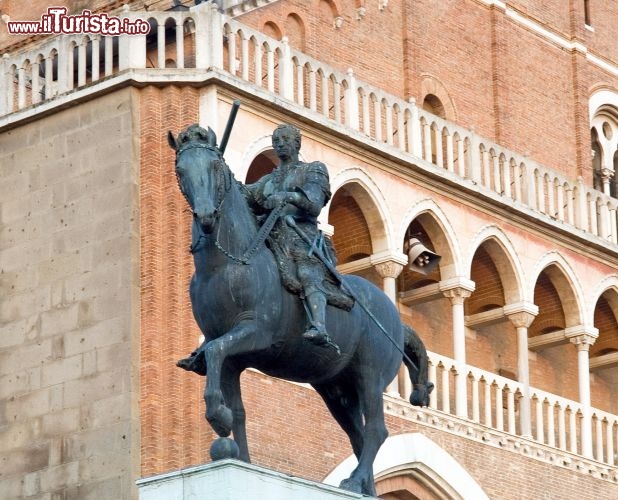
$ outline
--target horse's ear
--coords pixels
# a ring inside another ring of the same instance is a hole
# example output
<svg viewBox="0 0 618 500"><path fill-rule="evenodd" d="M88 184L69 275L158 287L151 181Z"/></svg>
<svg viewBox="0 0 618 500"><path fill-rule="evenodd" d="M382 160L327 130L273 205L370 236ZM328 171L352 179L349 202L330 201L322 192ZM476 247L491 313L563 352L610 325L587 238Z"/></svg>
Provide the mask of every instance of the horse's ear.
<svg viewBox="0 0 618 500"><path fill-rule="evenodd" d="M168 131L167 137L168 143L172 149L174 149L176 152L178 148L178 145L176 139L175 140L174 136L171 131Z"/></svg>
<svg viewBox="0 0 618 500"><path fill-rule="evenodd" d="M213 147L216 147L217 140L215 132L209 127L208 126L207 135L207 143Z"/></svg>

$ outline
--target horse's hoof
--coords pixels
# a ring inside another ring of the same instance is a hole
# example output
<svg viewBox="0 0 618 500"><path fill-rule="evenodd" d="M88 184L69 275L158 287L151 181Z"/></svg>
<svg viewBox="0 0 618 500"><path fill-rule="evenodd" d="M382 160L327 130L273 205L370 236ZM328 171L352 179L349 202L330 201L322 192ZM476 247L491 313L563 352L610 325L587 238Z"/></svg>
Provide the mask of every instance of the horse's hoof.
<svg viewBox="0 0 618 500"><path fill-rule="evenodd" d="M207 411L206 418L213 429L220 437L226 437L230 435L233 422L233 415L230 409L223 405L219 405L217 409L213 412Z"/></svg>
<svg viewBox="0 0 618 500"><path fill-rule="evenodd" d="M210 456L213 461L228 459L237 459L240 454L239 448L236 442L232 439L225 437L221 437L212 442L210 450Z"/></svg>
<svg viewBox="0 0 618 500"><path fill-rule="evenodd" d="M363 490L361 482L357 480L350 478L342 480L339 486L342 489L352 492L362 494Z"/></svg>

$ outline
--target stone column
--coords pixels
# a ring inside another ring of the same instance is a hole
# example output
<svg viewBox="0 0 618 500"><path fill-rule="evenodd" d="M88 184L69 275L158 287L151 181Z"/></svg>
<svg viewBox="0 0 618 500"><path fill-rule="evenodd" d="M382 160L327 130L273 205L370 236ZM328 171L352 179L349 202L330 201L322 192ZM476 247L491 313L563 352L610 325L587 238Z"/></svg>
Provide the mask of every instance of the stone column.
<svg viewBox="0 0 618 500"><path fill-rule="evenodd" d="M450 299L452 307L453 339L453 353L457 374L455 388L455 399L456 415L467 418L468 414L467 409L467 379L466 358L464 312L464 300L469 297L475 288L474 282L465 278L455 278L440 283L440 289L446 297Z"/></svg>
<svg viewBox="0 0 618 500"><path fill-rule="evenodd" d="M531 421L531 407L530 394L529 371L528 340L528 329L534 319L538 313L538 307L531 303L523 303L511 304L504 307L505 314L516 328L517 334L518 362L518 380L522 386L522 398L520 402L520 416L521 436L532 438Z"/></svg>
<svg viewBox="0 0 618 500"><path fill-rule="evenodd" d="M604 166L601 169L601 176L603 189L603 193L609 196L610 194L610 182L614 175L614 170Z"/></svg>
<svg viewBox="0 0 618 500"><path fill-rule="evenodd" d="M396 279L403 269L403 267L407 262L407 257L403 254L386 252L381 254L376 254L371 257L371 262L383 280L383 291L397 308L397 294ZM405 382L406 380L406 368L402 365L397 376L387 387L387 394L394 396L400 396L406 398ZM400 389L400 379L401 381L401 392Z"/></svg>
<svg viewBox="0 0 618 500"><path fill-rule="evenodd" d="M577 347L578 353L578 367L579 397L582 408L583 416L581 426L581 440L582 454L589 458L593 458L592 445L592 433L590 383L589 358L589 350L598 336L598 330L594 328L577 327L573 329L567 329L566 334L570 341Z"/></svg>

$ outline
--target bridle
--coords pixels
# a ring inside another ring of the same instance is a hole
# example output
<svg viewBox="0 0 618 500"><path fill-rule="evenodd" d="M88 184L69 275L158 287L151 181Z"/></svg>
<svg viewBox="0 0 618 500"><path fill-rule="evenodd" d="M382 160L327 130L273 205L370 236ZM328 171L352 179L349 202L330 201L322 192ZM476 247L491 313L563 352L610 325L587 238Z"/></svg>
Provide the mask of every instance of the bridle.
<svg viewBox="0 0 618 500"><path fill-rule="evenodd" d="M211 144L197 141L190 141L176 149L176 164L181 153L191 149L200 148L208 149L217 153L218 158L212 161L212 166L217 172L217 178L216 180L217 190L215 203L216 207L213 213L215 224L220 216L222 206L235 180L231 171L224 161L219 149ZM255 238L252 243L244 253L239 257L234 255L227 250L220 244L218 230L214 242L215 247L224 255L235 262L247 265L260 246L266 239L282 212L285 204L279 206L274 208L260 228ZM198 223L199 236L196 242L191 245L190 252L193 254L200 250L199 244L206 236ZM182 187L177 169L175 169L177 180L180 190L191 208L191 203Z"/></svg>
<svg viewBox="0 0 618 500"><path fill-rule="evenodd" d="M232 178L231 171L227 168L220 152L218 148L207 143L195 141L190 141L176 150L176 164L177 166L179 156L187 150L200 148L209 150L217 153L218 158L212 161L212 167L217 171L217 178L216 183L217 187L214 214L215 220L217 220L222 205L231 188ZM192 205L182 186L177 169L175 169L176 177L180 190L188 204L192 209ZM228 175L226 177L226 171Z"/></svg>

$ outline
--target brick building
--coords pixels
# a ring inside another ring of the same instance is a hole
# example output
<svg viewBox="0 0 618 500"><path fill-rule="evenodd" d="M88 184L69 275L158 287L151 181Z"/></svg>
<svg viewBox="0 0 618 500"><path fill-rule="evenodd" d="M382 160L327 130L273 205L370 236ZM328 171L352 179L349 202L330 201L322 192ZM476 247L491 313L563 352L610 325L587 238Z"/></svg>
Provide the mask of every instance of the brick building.
<svg viewBox="0 0 618 500"><path fill-rule="evenodd" d="M193 267L189 249L191 216L178 189L165 134L199 121L221 134L234 98L243 102L225 155L238 180L251 181L274 167L270 135L279 122L295 123L303 132L302 159L323 161L329 167L333 197L320 217L324 230L333 237L341 272L360 274L383 288L424 341L430 353L430 376L436 386L429 408L418 409L406 403L410 390L404 372L387 389L384 401L390 435L376 464L377 489L388 500L419 498L618 498L618 245L616 170L618 159L618 9L614 2L461 0L223 0L219 6L167 0L60 2L73 15L85 10L151 23L149 34L114 37L90 34L10 35L8 20L38 20L49 4L8 0L0 5L0 173L0 498L136 498L136 479L206 462L213 434L203 417L203 380L173 366L200 343L186 292ZM296 476L336 484L345 470L351 447L312 389L248 370L242 378L252 462ZM407 270L406 242L412 234L442 257L438 270L426 275Z"/></svg>

